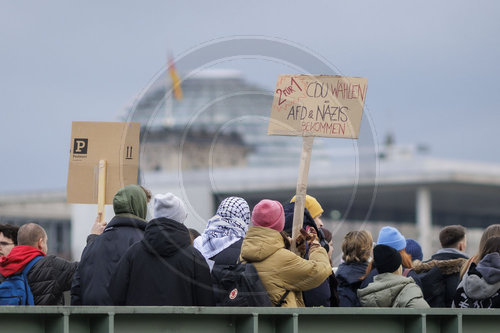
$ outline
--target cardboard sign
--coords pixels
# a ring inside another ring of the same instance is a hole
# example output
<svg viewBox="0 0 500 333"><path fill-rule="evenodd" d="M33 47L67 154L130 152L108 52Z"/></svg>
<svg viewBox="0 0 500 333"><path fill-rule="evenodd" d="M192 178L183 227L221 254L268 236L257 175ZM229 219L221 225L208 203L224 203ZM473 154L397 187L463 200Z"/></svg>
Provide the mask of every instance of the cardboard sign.
<svg viewBox="0 0 500 333"><path fill-rule="evenodd" d="M112 204L113 198L117 191L125 185L137 184L139 159L139 145L140 123L106 122L72 122L72 131L67 188L67 202L72 203L79 203L92 204L97 203L98 193L99 160L107 161L105 204Z"/></svg>
<svg viewBox="0 0 500 333"><path fill-rule="evenodd" d="M268 135L309 136L347 138L358 138L367 88L367 78L332 76L292 75L279 75L277 83L271 113L268 131Z"/></svg>

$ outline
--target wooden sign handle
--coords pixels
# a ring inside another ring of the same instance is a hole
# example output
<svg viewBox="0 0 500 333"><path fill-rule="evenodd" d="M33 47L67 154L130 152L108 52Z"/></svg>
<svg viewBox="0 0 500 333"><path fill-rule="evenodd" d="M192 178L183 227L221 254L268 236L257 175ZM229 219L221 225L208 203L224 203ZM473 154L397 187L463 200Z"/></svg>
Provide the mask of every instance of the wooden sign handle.
<svg viewBox="0 0 500 333"><path fill-rule="evenodd" d="M292 238L294 241L299 234L303 224L304 214L305 200L307 188L308 176L309 169L314 137L310 136L311 137L303 137L303 142L297 184L295 202L293 221ZM295 251L295 243L296 242L292 241L292 251L296 252Z"/></svg>
<svg viewBox="0 0 500 333"><path fill-rule="evenodd" d="M106 197L106 178L107 164L106 160L100 160L99 162L98 185L98 214L100 217L100 222L104 222L105 199Z"/></svg>

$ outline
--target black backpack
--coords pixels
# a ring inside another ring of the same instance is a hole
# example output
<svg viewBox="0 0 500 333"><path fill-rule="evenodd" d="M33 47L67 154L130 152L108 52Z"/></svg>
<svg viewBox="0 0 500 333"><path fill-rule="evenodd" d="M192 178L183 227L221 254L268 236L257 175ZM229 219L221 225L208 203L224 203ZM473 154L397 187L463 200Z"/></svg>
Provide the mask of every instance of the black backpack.
<svg viewBox="0 0 500 333"><path fill-rule="evenodd" d="M216 297L216 306L261 307L272 307L273 305L266 290L263 285L254 266L250 263L239 263L232 265L217 265L213 267L212 274L214 285L214 293ZM289 292L288 289L278 303L278 307L282 305Z"/></svg>

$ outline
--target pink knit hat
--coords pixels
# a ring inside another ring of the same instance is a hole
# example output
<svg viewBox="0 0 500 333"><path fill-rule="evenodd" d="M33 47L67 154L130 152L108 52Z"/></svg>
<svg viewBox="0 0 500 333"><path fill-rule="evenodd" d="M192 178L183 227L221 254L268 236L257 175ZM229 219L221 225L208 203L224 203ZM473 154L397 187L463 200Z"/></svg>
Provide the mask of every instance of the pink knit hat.
<svg viewBox="0 0 500 333"><path fill-rule="evenodd" d="M259 202L253 209L251 219L254 226L258 226L270 228L280 232L283 230L285 221L284 211L283 207L280 202L266 199Z"/></svg>

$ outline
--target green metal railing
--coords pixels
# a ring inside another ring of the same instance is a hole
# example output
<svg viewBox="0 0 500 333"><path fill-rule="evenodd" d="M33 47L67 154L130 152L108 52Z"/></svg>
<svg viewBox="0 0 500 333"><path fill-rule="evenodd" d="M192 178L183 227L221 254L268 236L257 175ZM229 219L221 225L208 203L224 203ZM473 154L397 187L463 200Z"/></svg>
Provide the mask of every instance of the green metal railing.
<svg viewBox="0 0 500 333"><path fill-rule="evenodd" d="M454 333L477 332L500 333L500 309L424 309L356 308L232 308L210 307L57 307L14 307L2 306L0 310L0 333L17 332L32 333L80 333L165 332L215 332L219 333L232 332L284 332L288 333L301 332L314 333L325 332L400 333L437 332Z"/></svg>

